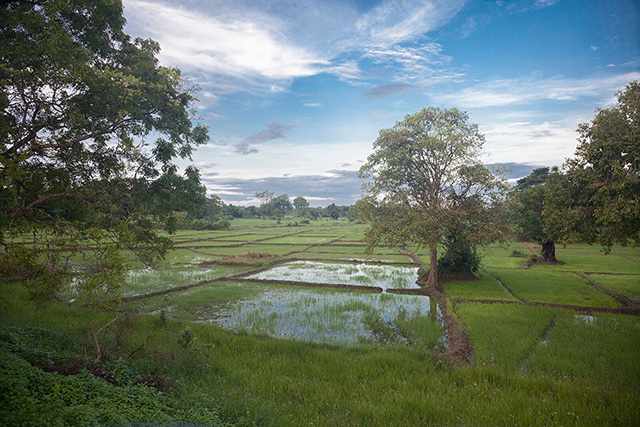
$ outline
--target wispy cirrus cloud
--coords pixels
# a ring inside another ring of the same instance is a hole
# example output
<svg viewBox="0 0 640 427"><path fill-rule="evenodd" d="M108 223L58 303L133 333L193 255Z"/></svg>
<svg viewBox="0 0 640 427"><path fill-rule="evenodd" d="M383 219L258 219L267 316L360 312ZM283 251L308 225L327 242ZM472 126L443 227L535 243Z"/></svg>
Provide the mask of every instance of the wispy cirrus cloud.
<svg viewBox="0 0 640 427"><path fill-rule="evenodd" d="M536 0L533 6L533 7L538 8L542 8L550 6L556 3L561 0Z"/></svg>
<svg viewBox="0 0 640 427"><path fill-rule="evenodd" d="M458 81L465 75L459 70L449 66L452 58L442 54L442 47L439 43L429 42L418 46L401 46L369 48L364 51L363 56L390 70L390 78L395 81L406 82L411 82L412 84L427 85L444 82Z"/></svg>
<svg viewBox="0 0 640 427"><path fill-rule="evenodd" d="M125 12L129 22L134 22L136 32L145 34L157 40L161 46L159 57L165 64L177 66L184 70L232 77L257 84L267 84L274 81L285 81L293 78L314 75L331 65L327 57L318 54L304 46L299 45L288 37L280 20L254 9L247 11L241 8L232 13L214 14L204 13L157 1L133 0L125 0Z"/></svg>
<svg viewBox="0 0 640 427"><path fill-rule="evenodd" d="M541 78L535 76L516 79L501 79L488 81L451 93L435 96L439 102L450 103L467 108L475 108L504 106L518 104L525 104L535 101L545 100L568 101L574 101L583 97L599 97L605 100L611 100L612 94L621 89L630 81L640 79L640 72L630 72L603 77L594 77L574 79L561 77Z"/></svg>
<svg viewBox="0 0 640 427"><path fill-rule="evenodd" d="M294 79L325 73L332 74L344 81L358 85L364 78L360 64L361 60L375 57L378 61L389 60L400 69L399 78L413 78L417 75L432 75L426 64L444 64L438 52L433 52L435 44L424 41L424 34L442 26L460 11L466 0L385 0L364 14L358 13L355 7L348 2L312 0L293 5L287 1L258 2L241 0L230 2L215 0L190 7L164 1L138 0L124 0L128 32L157 40L161 46L159 57L164 64L178 67L194 76L216 96L237 92L252 92L259 95L287 91ZM401 44L419 39L421 51L405 48Z"/></svg>
<svg viewBox="0 0 640 427"><path fill-rule="evenodd" d="M386 0L356 20L355 26L361 38L368 44L378 46L389 46L413 39L438 28L445 24L462 9L466 0L424 0L420 1L404 0Z"/></svg>

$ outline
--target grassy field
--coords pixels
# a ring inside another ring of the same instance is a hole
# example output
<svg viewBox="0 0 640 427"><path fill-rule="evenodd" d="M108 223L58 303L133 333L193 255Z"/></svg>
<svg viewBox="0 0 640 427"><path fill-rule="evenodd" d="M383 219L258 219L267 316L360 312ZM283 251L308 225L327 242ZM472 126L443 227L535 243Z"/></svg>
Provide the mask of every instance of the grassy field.
<svg viewBox="0 0 640 427"><path fill-rule="evenodd" d="M295 227L294 220L233 220L231 230L176 233L176 248L154 270L135 267L121 287L122 301L114 307L89 307L70 289L56 302L31 302L20 283L3 283L0 299L0 425L107 425L151 422L220 425L637 425L640 411L640 316L621 313L636 308L640 291L640 249L615 247L609 256L589 245L571 245L557 250L561 265L522 266L534 245L494 245L483 250L483 267L478 280L444 283L442 289L450 313L470 340L474 352L468 364L449 358L450 340L434 297L381 292L374 287L409 288L406 276L416 269L406 252L382 247L366 254L362 240L366 226L324 219ZM616 294L627 296L633 306L623 307ZM322 287L323 279L334 287ZM358 265L369 259L370 267Z"/></svg>

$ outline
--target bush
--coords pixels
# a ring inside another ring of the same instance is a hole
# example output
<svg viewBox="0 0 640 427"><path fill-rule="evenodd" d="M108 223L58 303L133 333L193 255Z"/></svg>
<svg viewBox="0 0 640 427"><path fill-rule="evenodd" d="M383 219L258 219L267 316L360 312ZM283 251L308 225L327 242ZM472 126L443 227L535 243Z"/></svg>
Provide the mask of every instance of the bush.
<svg viewBox="0 0 640 427"><path fill-rule="evenodd" d="M117 386L93 375L84 369L74 375L63 376L55 372L46 372L26 362L24 357L17 355L30 346L39 343L44 332L33 330L19 330L15 328L9 334L5 334L0 341L0 425L83 425L87 426L143 424L154 425L160 424L167 425L224 425L215 409L215 405L196 403L145 385L133 385L132 380L138 375L122 360L115 361L114 370L124 385ZM32 353L32 363L61 362L61 357L54 354L53 349L47 348L48 355Z"/></svg>
<svg viewBox="0 0 640 427"><path fill-rule="evenodd" d="M446 247L446 252L438 261L438 275L444 278L462 278L471 276L479 270L480 264L480 258L477 253L476 248L471 245L468 240L462 237L453 236L448 239Z"/></svg>

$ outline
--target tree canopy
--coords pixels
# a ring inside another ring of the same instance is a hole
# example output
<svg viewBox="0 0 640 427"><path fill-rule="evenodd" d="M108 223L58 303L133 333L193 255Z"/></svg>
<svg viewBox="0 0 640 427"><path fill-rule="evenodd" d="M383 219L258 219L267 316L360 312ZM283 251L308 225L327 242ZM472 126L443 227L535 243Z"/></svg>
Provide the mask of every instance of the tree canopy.
<svg viewBox="0 0 640 427"><path fill-rule="evenodd" d="M558 172L551 174L548 184L548 192L544 212L546 232L563 242L580 241L602 244L608 252L615 243L626 245L631 241L640 242L640 83L634 80L626 86L625 90L617 93L618 104L612 108L598 109L593 120L579 126L579 143L574 158L567 160L564 166L564 173Z"/></svg>
<svg viewBox="0 0 640 427"><path fill-rule="evenodd" d="M546 185L549 175L549 167L544 167L535 169L526 177L519 179L510 194L510 199L512 203L509 212L511 221L516 225L518 234L522 237L534 240L542 244L542 259L546 262L552 263L557 262L555 254L555 242L549 236L545 230L543 213L545 200L546 189Z"/></svg>
<svg viewBox="0 0 640 427"><path fill-rule="evenodd" d="M162 223L170 230L176 224L170 213L175 210L192 211L205 202L205 192L196 169L190 166L181 174L173 159L190 157L193 147L208 141L207 128L193 125L194 88L183 79L178 69L160 66L155 56L160 48L153 40L131 39L123 30L124 20L121 1L113 0L51 0L40 2L7 1L0 6L0 108L0 221L2 250L0 257L5 272L42 285L34 293L50 294L68 282L73 269L69 258L75 253L83 253L83 269L95 272L118 271L117 252L123 248L131 249L145 262L151 262L164 253L170 244L169 239L160 237L153 229L153 224ZM42 283L49 283L48 290L43 290ZM27 235L32 245L24 245Z"/></svg>
<svg viewBox="0 0 640 427"><path fill-rule="evenodd" d="M497 177L480 162L479 158L485 137L479 133L477 125L469 123L468 115L456 109L443 109L431 107L409 116L389 129L382 130L374 144L374 151L360 170L360 175L365 181L363 188L366 194L357 204L358 213L362 219L372 222L366 236L369 246L379 245L402 246L411 243L430 248L430 264L429 283L437 284L437 250L451 230L465 230L469 244L475 245L492 241L502 236L505 231L500 204L504 187L503 181Z"/></svg>

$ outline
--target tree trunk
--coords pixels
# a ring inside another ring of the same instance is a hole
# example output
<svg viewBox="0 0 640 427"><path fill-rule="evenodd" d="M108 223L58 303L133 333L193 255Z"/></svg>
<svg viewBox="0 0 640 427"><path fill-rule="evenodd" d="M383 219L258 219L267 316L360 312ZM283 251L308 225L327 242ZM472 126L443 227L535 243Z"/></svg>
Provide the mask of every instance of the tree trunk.
<svg viewBox="0 0 640 427"><path fill-rule="evenodd" d="M545 262L553 263L557 263L555 252L555 244L553 240L542 239L542 257Z"/></svg>
<svg viewBox="0 0 640 427"><path fill-rule="evenodd" d="M430 270L427 285L437 286L437 250L436 246L430 246Z"/></svg>

